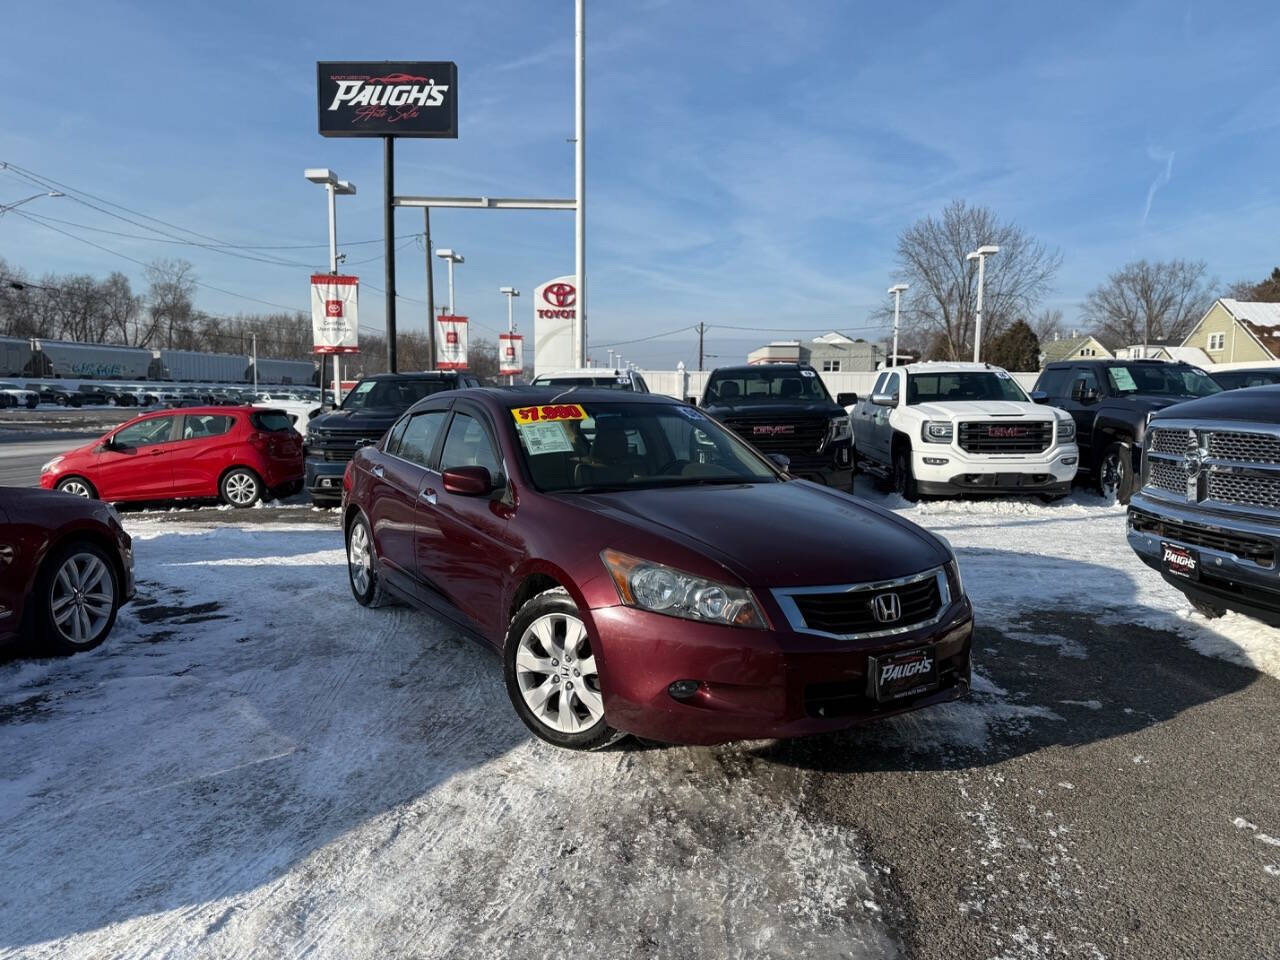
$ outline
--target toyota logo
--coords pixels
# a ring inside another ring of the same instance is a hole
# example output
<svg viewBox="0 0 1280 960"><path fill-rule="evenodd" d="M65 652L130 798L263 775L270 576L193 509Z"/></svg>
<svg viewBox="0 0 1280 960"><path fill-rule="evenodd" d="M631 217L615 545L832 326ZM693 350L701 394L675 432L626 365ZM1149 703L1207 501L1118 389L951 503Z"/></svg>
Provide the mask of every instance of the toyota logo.
<svg viewBox="0 0 1280 960"><path fill-rule="evenodd" d="M547 285L542 294L545 301L557 308L566 308L576 305L576 290L574 286L567 283L559 282Z"/></svg>
<svg viewBox="0 0 1280 960"><path fill-rule="evenodd" d="M873 614L878 622L885 623L890 623L898 621L902 615L900 599L896 593L888 592L874 596L872 604Z"/></svg>

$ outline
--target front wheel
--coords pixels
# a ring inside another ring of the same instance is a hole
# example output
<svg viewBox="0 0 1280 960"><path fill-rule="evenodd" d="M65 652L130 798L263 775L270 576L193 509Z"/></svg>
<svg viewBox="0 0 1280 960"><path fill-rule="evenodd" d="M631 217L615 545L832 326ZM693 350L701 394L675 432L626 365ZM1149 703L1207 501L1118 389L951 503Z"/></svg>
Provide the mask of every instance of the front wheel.
<svg viewBox="0 0 1280 960"><path fill-rule="evenodd" d="M919 499L918 485L913 473L910 448L904 444L894 451L892 475L894 491L908 501L914 502Z"/></svg>
<svg viewBox="0 0 1280 960"><path fill-rule="evenodd" d="M63 478L55 487L58 491L82 498L93 499L97 497L97 493L89 481L77 476Z"/></svg>
<svg viewBox="0 0 1280 960"><path fill-rule="evenodd" d="M602 748L623 735L606 724L594 647L574 602L562 588L539 593L523 605L512 620L504 649L504 672L508 693L519 717L536 736L550 744L570 749L587 750Z"/></svg>
<svg viewBox="0 0 1280 960"><path fill-rule="evenodd" d="M92 649L103 642L113 626L119 609L121 590L113 563L104 551L91 543L81 542L68 545L56 552L42 570L35 595L38 604L36 614L40 629L39 641L54 653L69 654Z"/></svg>
<svg viewBox="0 0 1280 960"><path fill-rule="evenodd" d="M235 468L227 473L223 478L220 485L221 499L235 508L246 508L254 506L261 498L262 492L261 482L253 471L246 468Z"/></svg>
<svg viewBox="0 0 1280 960"><path fill-rule="evenodd" d="M1131 449L1127 443L1115 442L1106 448L1098 471L1098 487L1100 493L1107 501L1127 505L1133 492L1134 478Z"/></svg>

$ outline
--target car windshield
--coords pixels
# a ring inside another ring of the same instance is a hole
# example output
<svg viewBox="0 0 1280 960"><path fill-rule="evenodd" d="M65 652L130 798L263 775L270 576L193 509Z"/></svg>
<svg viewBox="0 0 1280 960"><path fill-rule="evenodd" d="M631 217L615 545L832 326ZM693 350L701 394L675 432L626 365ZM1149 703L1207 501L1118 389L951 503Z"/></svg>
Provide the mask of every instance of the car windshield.
<svg viewBox="0 0 1280 960"><path fill-rule="evenodd" d="M829 400L829 396L821 380L813 370L793 367L779 368L762 366L748 370L713 371L707 383L705 400L707 404L789 400L801 402Z"/></svg>
<svg viewBox="0 0 1280 960"><path fill-rule="evenodd" d="M1107 367L1107 376L1111 391L1120 396L1135 394L1165 396L1198 397L1211 395L1222 391L1222 387L1200 369L1184 365L1153 363L1137 365L1119 365Z"/></svg>
<svg viewBox="0 0 1280 960"><path fill-rule="evenodd" d="M1212 379L1225 389L1232 389L1280 383L1280 369L1272 370L1248 370L1225 372L1215 372Z"/></svg>
<svg viewBox="0 0 1280 960"><path fill-rule="evenodd" d="M671 403L581 402L511 408L512 423L534 485L543 492L583 493L677 486L779 482L780 474L750 447L692 407Z"/></svg>
<svg viewBox="0 0 1280 960"><path fill-rule="evenodd" d="M1006 371L944 372L908 375L907 404L917 404L939 402L970 402L997 401L1030 402L1028 397Z"/></svg>
<svg viewBox="0 0 1280 960"><path fill-rule="evenodd" d="M341 409L350 411L362 409L387 408L399 411L405 410L424 397L449 388L450 384L446 381L433 379L371 379L362 381L342 400Z"/></svg>
<svg viewBox="0 0 1280 960"><path fill-rule="evenodd" d="M532 385L557 387L568 389L577 387L606 389L627 390L632 390L632 382L630 377L612 376L548 377L535 379Z"/></svg>

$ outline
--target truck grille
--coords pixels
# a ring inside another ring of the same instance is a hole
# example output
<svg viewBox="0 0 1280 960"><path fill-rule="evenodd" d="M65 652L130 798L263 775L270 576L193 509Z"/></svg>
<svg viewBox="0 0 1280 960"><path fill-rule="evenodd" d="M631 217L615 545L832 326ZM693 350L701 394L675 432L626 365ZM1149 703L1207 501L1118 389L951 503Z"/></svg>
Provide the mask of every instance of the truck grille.
<svg viewBox="0 0 1280 960"><path fill-rule="evenodd" d="M1149 472L1148 485L1153 486L1165 491L1176 494L1185 495L1187 488L1188 476L1179 463L1165 460L1151 460Z"/></svg>
<svg viewBox="0 0 1280 960"><path fill-rule="evenodd" d="M1017 421L976 421L959 423L959 447L969 453L988 454L1024 454L1039 453L1049 448L1053 439L1053 423L1048 421L1035 422Z"/></svg>
<svg viewBox="0 0 1280 960"><path fill-rule="evenodd" d="M944 604L939 576L931 574L925 578L904 584L877 588L873 585L836 592L794 594L793 598L806 626L812 630L843 636L875 633L888 629L904 629L934 621ZM897 621L885 622L877 619L873 607L877 595L896 594L901 613Z"/></svg>
<svg viewBox="0 0 1280 960"><path fill-rule="evenodd" d="M1221 551L1266 567L1273 567L1275 563L1275 547L1265 539L1226 531L1207 526L1201 526L1163 519L1136 508L1131 508L1129 522L1134 530L1191 545Z"/></svg>
<svg viewBox="0 0 1280 960"><path fill-rule="evenodd" d="M369 436L364 431L312 431L308 443L308 448L311 455L329 462L346 462L352 459L359 444Z"/></svg>
<svg viewBox="0 0 1280 960"><path fill-rule="evenodd" d="M1241 432L1214 432L1209 435L1208 449L1210 457L1243 462L1267 464L1280 464L1280 438L1266 435Z"/></svg>
<svg viewBox="0 0 1280 960"><path fill-rule="evenodd" d="M1206 495L1207 499L1225 503L1262 507L1271 510L1280 510L1280 476L1270 477L1260 477L1234 473L1210 472L1208 476Z"/></svg>
<svg viewBox="0 0 1280 960"><path fill-rule="evenodd" d="M828 429L828 418L803 418L779 416L763 416L759 417L736 417L725 421L725 425L743 439L764 453L817 453L826 437Z"/></svg>
<svg viewBox="0 0 1280 960"><path fill-rule="evenodd" d="M1211 424L1202 425L1193 422L1187 428L1159 427L1152 430L1146 457L1144 489L1153 490L1190 502L1211 501L1217 504L1251 510L1280 511L1280 432L1264 430L1215 430Z"/></svg>
<svg viewBox="0 0 1280 960"><path fill-rule="evenodd" d="M1178 455L1186 455L1193 452L1197 449L1197 441L1193 431L1187 430L1155 429L1152 433L1150 448L1153 452Z"/></svg>

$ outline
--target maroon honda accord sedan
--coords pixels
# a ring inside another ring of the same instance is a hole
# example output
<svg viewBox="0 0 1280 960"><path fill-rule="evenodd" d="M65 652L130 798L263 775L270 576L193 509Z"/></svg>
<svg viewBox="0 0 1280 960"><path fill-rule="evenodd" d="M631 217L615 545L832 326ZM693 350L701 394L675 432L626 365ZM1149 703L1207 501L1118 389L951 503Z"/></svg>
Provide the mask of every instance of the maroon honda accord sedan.
<svg viewBox="0 0 1280 960"><path fill-rule="evenodd" d="M30 488L0 487L0 645L22 640L32 641L45 653L76 653L100 645L113 627L120 606L134 594L132 541L109 504L64 493Z"/></svg>
<svg viewBox="0 0 1280 960"><path fill-rule="evenodd" d="M969 690L972 613L954 555L945 541L886 510L787 474L696 408L661 396L586 390L484 388L437 395L415 404L377 444L358 450L344 475L343 516L351 590L363 606L397 599L438 612L500 651L513 708L536 735L560 747L595 748L627 732L660 741L700 744L809 734L959 698Z"/></svg>

